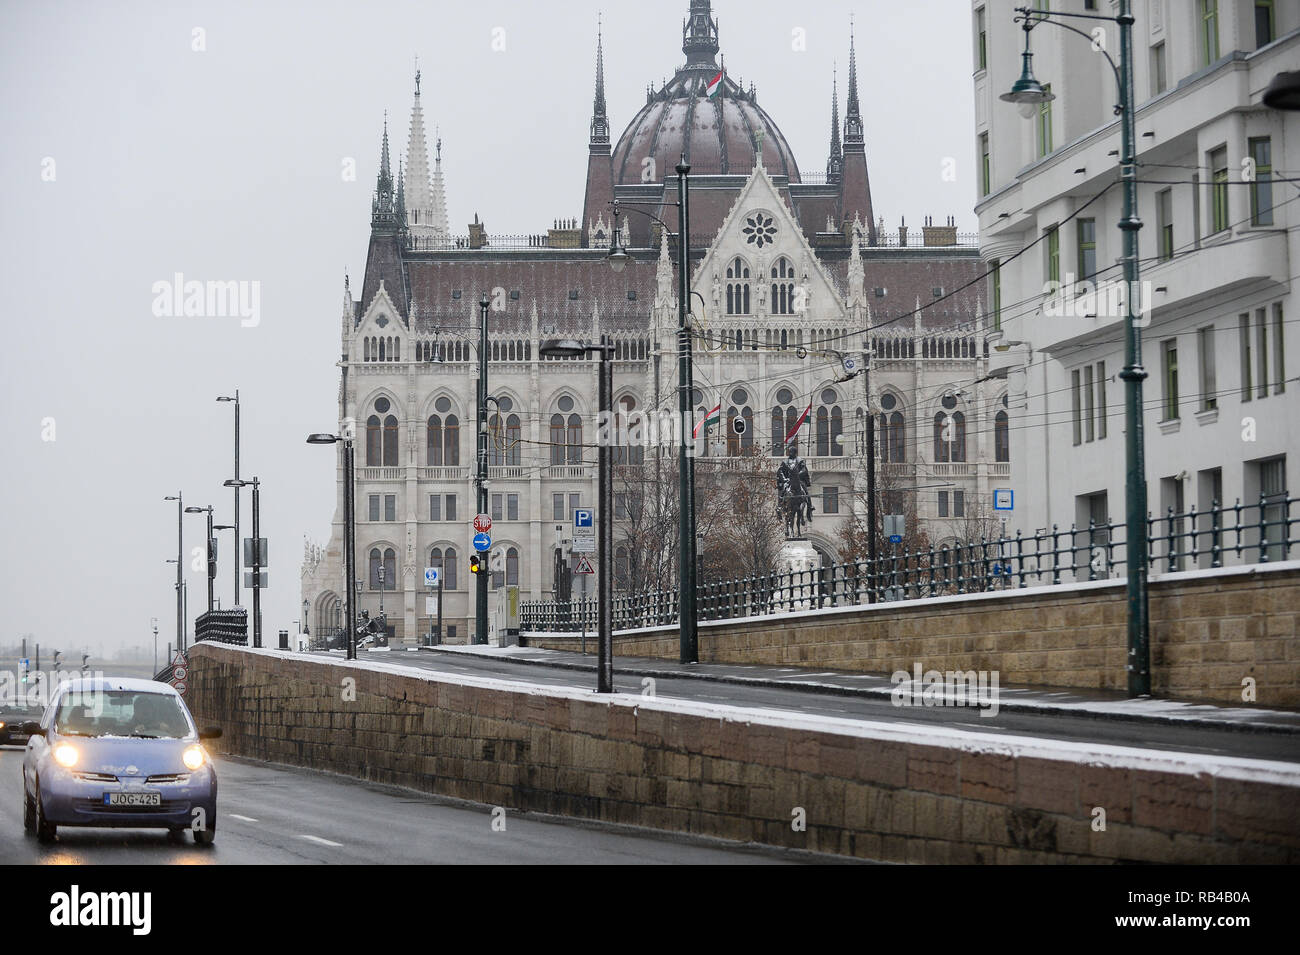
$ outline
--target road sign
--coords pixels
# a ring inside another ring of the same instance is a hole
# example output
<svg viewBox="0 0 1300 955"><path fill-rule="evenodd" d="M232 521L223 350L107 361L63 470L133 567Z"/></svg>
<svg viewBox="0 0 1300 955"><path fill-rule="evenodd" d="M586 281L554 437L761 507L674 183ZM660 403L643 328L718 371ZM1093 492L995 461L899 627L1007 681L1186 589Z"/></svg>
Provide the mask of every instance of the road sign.
<svg viewBox="0 0 1300 955"><path fill-rule="evenodd" d="M580 557L574 573L579 574L590 575L595 573L592 564L585 554Z"/></svg>
<svg viewBox="0 0 1300 955"><path fill-rule="evenodd" d="M264 589L268 587L268 571L258 571L256 587L259 589ZM244 575L244 587L250 589L254 589L254 575L252 571L246 571Z"/></svg>
<svg viewBox="0 0 1300 955"><path fill-rule="evenodd" d="M472 543L476 551L481 552L485 552L489 550L491 546L491 538L487 533L481 532L474 536Z"/></svg>
<svg viewBox="0 0 1300 955"><path fill-rule="evenodd" d="M886 535L890 536L890 538L897 537L901 538L905 533L905 520L903 515L892 514L883 516L883 528Z"/></svg>
<svg viewBox="0 0 1300 955"><path fill-rule="evenodd" d="M187 666L187 658L183 650L177 650L173 658L172 663L173 666Z"/></svg>
<svg viewBox="0 0 1300 955"><path fill-rule="evenodd" d="M257 566L263 568L269 566L268 539L264 537L258 538L258 553L254 554L254 539L250 537L243 540L243 562L245 566Z"/></svg>
<svg viewBox="0 0 1300 955"><path fill-rule="evenodd" d="M575 537L571 543L571 551L574 553L595 553L596 547L596 542L594 537Z"/></svg>
<svg viewBox="0 0 1300 955"><path fill-rule="evenodd" d="M594 528L594 510L591 508L578 508L574 510L574 528Z"/></svg>
<svg viewBox="0 0 1300 955"><path fill-rule="evenodd" d="M24 669L30 669L30 658L21 658L21 667Z"/></svg>
<svg viewBox="0 0 1300 955"><path fill-rule="evenodd" d="M184 681L187 676L187 668L182 666L178 666L173 669L173 682L178 681Z"/></svg>
<svg viewBox="0 0 1300 955"><path fill-rule="evenodd" d="M188 687L186 681L177 681L172 684L176 691L183 696L187 691Z"/></svg>
<svg viewBox="0 0 1300 955"><path fill-rule="evenodd" d="M902 536L896 534L894 535L890 535L889 540L890 544L897 544L902 542Z"/></svg>
<svg viewBox="0 0 1300 955"><path fill-rule="evenodd" d="M424 581L426 585L432 587L437 585L439 580L439 568L435 567L426 567L424 570Z"/></svg>
<svg viewBox="0 0 1300 955"><path fill-rule="evenodd" d="M994 510L1013 510L1014 493L1012 489L1002 488L994 489Z"/></svg>
<svg viewBox="0 0 1300 955"><path fill-rule="evenodd" d="M436 616L438 612L438 596L428 596L425 601L426 613L427 616Z"/></svg>
<svg viewBox="0 0 1300 955"><path fill-rule="evenodd" d="M472 525L475 531L481 533L489 533L493 525L492 519L488 514L480 513L475 516L473 520Z"/></svg>

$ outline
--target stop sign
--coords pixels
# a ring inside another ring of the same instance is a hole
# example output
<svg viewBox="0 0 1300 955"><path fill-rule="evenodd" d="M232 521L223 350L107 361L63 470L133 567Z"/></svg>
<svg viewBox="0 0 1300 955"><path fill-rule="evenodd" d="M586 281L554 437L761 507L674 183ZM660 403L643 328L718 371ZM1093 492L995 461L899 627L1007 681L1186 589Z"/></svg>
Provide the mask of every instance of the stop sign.
<svg viewBox="0 0 1300 955"><path fill-rule="evenodd" d="M489 515L481 513L476 515L473 521L473 527L476 532L482 533L486 533L490 531L492 527L492 520Z"/></svg>

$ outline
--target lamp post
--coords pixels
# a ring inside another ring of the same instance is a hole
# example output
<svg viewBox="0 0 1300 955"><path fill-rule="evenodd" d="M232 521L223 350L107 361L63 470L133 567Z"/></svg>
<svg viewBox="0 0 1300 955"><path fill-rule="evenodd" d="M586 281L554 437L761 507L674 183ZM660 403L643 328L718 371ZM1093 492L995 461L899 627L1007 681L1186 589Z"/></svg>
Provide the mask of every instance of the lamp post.
<svg viewBox="0 0 1300 955"><path fill-rule="evenodd" d="M489 303L488 297L484 291L479 304L480 308L479 377L477 396L477 452L476 456L477 514L488 513L488 395L487 372L488 330L487 320ZM475 593L476 619L474 640L475 644L488 644L488 574L481 572L475 576Z"/></svg>
<svg viewBox="0 0 1300 955"><path fill-rule="evenodd" d="M599 386L598 461L598 490L597 507L598 523L597 553L598 564L597 569L598 693L613 693L612 628L612 569L613 557L612 510L613 506L611 444L614 420L612 416L612 366L613 346L604 334L599 345L587 345L574 340L550 340L540 343L539 357L576 358L592 353L600 354Z"/></svg>
<svg viewBox="0 0 1300 955"><path fill-rule="evenodd" d="M351 660L356 658L355 605L354 586L355 572L354 460L353 441L351 437L342 437L331 434L315 433L306 438L308 444L332 444L342 441L343 447L345 479L344 484L344 537L345 553L344 586L346 606L345 641L346 659Z"/></svg>
<svg viewBox="0 0 1300 955"><path fill-rule="evenodd" d="M1016 104L1023 116L1037 105L1056 98L1034 78L1029 48L1030 32L1040 23L1050 23L1088 39L1107 59L1116 78L1119 99L1114 112L1120 117L1121 141L1119 164L1123 203L1119 226L1123 240L1123 265L1126 290L1126 364L1120 375L1126 386L1126 541L1128 652L1128 692L1130 696L1150 695L1150 659L1148 602L1147 491L1145 470L1142 383L1147 376L1141 358L1141 337L1135 312L1139 281L1138 231L1143 225L1137 214L1137 195L1134 106L1131 0L1120 0L1117 16L1052 11L1018 7L1014 22L1022 22L1025 36L1022 75L1001 99ZM1103 45L1098 46L1091 35L1065 23L1056 22L1055 16L1115 22L1119 26L1120 61L1117 65Z"/></svg>
<svg viewBox="0 0 1300 955"><path fill-rule="evenodd" d="M240 484L233 488L235 493L234 508L235 550L234 555L234 599L232 609L240 604L241 567L239 527L240 501ZM238 388L232 396L220 396L215 399L219 402L232 402L234 406L234 479L239 481L240 433L240 402Z"/></svg>
<svg viewBox="0 0 1300 955"><path fill-rule="evenodd" d="M206 544L207 562L207 609L210 614L214 608L214 586L216 562L216 543L214 535L213 512L213 508L211 505L204 507L197 507L193 506L185 508L185 513L207 513L207 540Z"/></svg>
<svg viewBox="0 0 1300 955"><path fill-rule="evenodd" d="M238 479L231 479L224 482L225 486L238 489L243 486L253 486L253 522L251 555L252 563L251 582L253 593L253 647L258 648L262 647L261 634L260 597L261 583L260 576L265 560L260 533L260 482L258 477L254 476L251 481L242 481Z"/></svg>
<svg viewBox="0 0 1300 955"><path fill-rule="evenodd" d="M177 496L165 496L164 501L176 501L178 506L178 539L176 583L176 638L178 651L184 649L182 573L183 563L183 530L182 526L183 510L182 492L178 492Z"/></svg>
<svg viewBox="0 0 1300 955"><path fill-rule="evenodd" d="M677 167L679 228L678 254L679 260L679 325L678 329L680 442L679 447L679 486L680 508L679 533L679 641L680 663L698 663L698 641L696 615L696 527L694 489L694 449L692 419L693 374L691 332L688 319L690 294L688 185L690 167L683 154ZM615 272L621 272L632 259L621 245L618 224L619 203L615 199L613 240L608 259ZM662 220L646 211L631 209L657 221L668 231Z"/></svg>

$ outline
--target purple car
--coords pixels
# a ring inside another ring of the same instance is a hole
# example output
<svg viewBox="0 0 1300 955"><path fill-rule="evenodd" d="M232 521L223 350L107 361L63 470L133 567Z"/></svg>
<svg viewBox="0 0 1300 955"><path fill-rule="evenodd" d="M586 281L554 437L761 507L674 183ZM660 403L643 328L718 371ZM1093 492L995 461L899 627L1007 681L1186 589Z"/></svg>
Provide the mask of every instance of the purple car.
<svg viewBox="0 0 1300 955"><path fill-rule="evenodd" d="M164 828L177 839L190 829L198 845L211 845L215 837L217 782L211 759L200 740L220 737L219 728L200 733L180 695L170 685L148 680L85 679L58 686L39 723L29 722L24 728L30 735L23 763L24 825L45 843L55 838L58 826Z"/></svg>

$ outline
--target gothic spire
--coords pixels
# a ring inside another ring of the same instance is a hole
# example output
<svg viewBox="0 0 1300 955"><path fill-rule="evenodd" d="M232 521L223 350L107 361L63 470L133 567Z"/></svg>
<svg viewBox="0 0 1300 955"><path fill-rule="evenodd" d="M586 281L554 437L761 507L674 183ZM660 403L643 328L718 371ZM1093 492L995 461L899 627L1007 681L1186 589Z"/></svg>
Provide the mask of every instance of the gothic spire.
<svg viewBox="0 0 1300 955"><path fill-rule="evenodd" d="M372 207L372 226L386 226L391 227L394 223L394 186L391 169L386 110L385 112L380 167L377 177L376 189Z"/></svg>
<svg viewBox="0 0 1300 955"><path fill-rule="evenodd" d="M603 60L603 42L601 24L598 16L598 34L595 88L593 107L593 114L590 131L590 143L609 143L609 129L606 105Z"/></svg>
<svg viewBox="0 0 1300 955"><path fill-rule="evenodd" d="M386 109L384 114L380 177L380 183L387 181L391 188L391 176L389 143L387 125L387 113Z"/></svg>
<svg viewBox="0 0 1300 955"><path fill-rule="evenodd" d="M837 71L833 64L832 126L832 130L827 171L828 181L836 182L841 174L843 165L843 157L839 127Z"/></svg>
<svg viewBox="0 0 1300 955"><path fill-rule="evenodd" d="M710 0L690 0L688 17L683 26L683 51L687 57L687 67L696 66L704 66L717 70L715 57L719 49L717 21L712 18L710 10Z"/></svg>
<svg viewBox="0 0 1300 955"><path fill-rule="evenodd" d="M407 195L405 223L414 238L425 243L438 236L438 186L431 183L420 90L421 74L417 69L415 76L415 90L408 136L408 146L405 168L410 170L406 177Z"/></svg>
<svg viewBox="0 0 1300 955"><path fill-rule="evenodd" d="M399 160L399 171L397 184L396 203L396 218L399 229L406 229L406 209L405 196L404 167Z"/></svg>
<svg viewBox="0 0 1300 955"><path fill-rule="evenodd" d="M853 28L851 20L850 45L850 59L844 140L846 145L858 145L864 142L863 130L858 95L855 45Z"/></svg>

